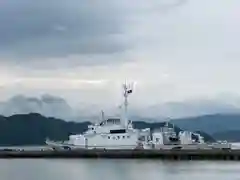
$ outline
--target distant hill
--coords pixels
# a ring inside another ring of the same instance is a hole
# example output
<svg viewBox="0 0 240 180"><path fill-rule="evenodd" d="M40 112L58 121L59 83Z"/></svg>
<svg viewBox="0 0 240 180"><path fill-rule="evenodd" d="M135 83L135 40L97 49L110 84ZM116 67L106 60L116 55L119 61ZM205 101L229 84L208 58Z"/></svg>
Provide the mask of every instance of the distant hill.
<svg viewBox="0 0 240 180"><path fill-rule="evenodd" d="M54 140L67 140L69 135L72 134L81 133L85 131L90 122L83 122L79 123L75 122L67 122L63 120L52 118L48 118L36 113L29 113L31 114L9 116L9 117L0 116L0 130L1 134L0 139L0 145L4 146L13 145L40 145L44 144L47 137ZM149 123L141 121L134 121L134 126L139 129L146 128L152 128L150 129L162 127L164 124L163 122L155 123ZM210 136L204 133L200 133L204 135L205 140L211 141L215 140ZM178 133L181 129L175 126L175 129Z"/></svg>
<svg viewBox="0 0 240 180"><path fill-rule="evenodd" d="M219 132L213 134L212 136L217 139L220 140L226 140L232 142L240 142L240 130L233 130L229 131Z"/></svg>
<svg viewBox="0 0 240 180"><path fill-rule="evenodd" d="M211 115L207 115L195 117L188 118L176 119L169 121L175 124L180 128L187 130L198 131L202 131L207 133L211 135L215 134L219 132L234 131L240 131L240 114L215 114Z"/></svg>
<svg viewBox="0 0 240 180"><path fill-rule="evenodd" d="M71 107L66 101L66 100L60 97L45 94L40 97L41 98L31 97L27 97L23 95L18 95L14 96L6 101L7 102L0 102L0 114L4 115L5 116L10 116L16 114L25 114L32 113L32 112L41 114L47 116L55 117L59 118L63 118L63 119L71 117L74 115L73 109Z"/></svg>

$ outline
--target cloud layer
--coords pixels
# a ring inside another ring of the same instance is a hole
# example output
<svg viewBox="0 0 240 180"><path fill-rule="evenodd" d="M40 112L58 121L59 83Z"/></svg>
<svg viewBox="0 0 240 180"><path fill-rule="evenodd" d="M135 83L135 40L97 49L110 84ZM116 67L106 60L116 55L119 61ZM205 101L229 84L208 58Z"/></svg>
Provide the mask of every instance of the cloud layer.
<svg viewBox="0 0 240 180"><path fill-rule="evenodd" d="M99 0L93 2L80 0L80 1L73 0L67 1L45 0L37 2L38 1L22 0L9 0L1 3L0 20L1 25L0 32L1 41L0 43L1 57L15 62L15 63L27 65L30 61L43 61L52 58L64 58L71 55L80 54L89 55L100 54L109 54L121 52L129 48L128 44L124 44L117 36L122 33L120 13L116 5L109 0L103 2ZM91 61L90 57L87 61Z"/></svg>
<svg viewBox="0 0 240 180"><path fill-rule="evenodd" d="M62 64L88 64L93 65L105 62L112 63L120 60L116 56L121 56L124 51L129 51L137 45L135 41L140 41L139 37L133 37L130 31L134 30L134 34L140 34L142 29L134 29L135 25L147 18L154 12L163 11L181 4L184 0L172 0L166 4L166 0L147 2L142 0L129 2L125 0L118 2L107 0L103 2L99 0L93 2L80 0L81 1L71 0L67 1L45 0L41 1L19 0L2 1L0 15L0 23L3 25L0 30L0 35L1 39L0 46L0 50L2 61L14 62L18 65L26 65L42 64L38 61L46 61L50 67L52 61L60 66ZM110 60L110 57L113 58L112 53L116 57ZM76 59L72 58L68 59L70 57L77 57Z"/></svg>
<svg viewBox="0 0 240 180"><path fill-rule="evenodd" d="M132 105L139 106L146 106L171 101L188 99L194 97L210 97L224 92L239 94L240 86L238 82L240 61L240 55L239 46L240 38L239 34L240 28L238 17L240 16L240 0L234 0L178 0L130 0L114 1L108 0L102 1L98 0L94 1L72 0L67 1L45 0L40 1L20 0L10 0L1 2L0 21L1 25L0 32L0 93L4 98L10 97L14 94L28 94L32 95L48 93L60 95L75 103L84 102L113 105L120 101L121 84L126 78L137 82L135 93L131 98Z"/></svg>

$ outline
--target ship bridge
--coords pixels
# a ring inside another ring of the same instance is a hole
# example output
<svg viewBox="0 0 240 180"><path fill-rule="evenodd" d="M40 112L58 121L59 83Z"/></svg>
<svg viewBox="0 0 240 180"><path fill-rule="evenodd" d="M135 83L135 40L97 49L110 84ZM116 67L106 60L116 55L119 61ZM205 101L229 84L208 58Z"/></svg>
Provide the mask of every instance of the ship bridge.
<svg viewBox="0 0 240 180"><path fill-rule="evenodd" d="M116 119L112 118L110 119L104 120L99 124L100 126L111 125L121 125L121 121L122 120L118 119L114 118Z"/></svg>

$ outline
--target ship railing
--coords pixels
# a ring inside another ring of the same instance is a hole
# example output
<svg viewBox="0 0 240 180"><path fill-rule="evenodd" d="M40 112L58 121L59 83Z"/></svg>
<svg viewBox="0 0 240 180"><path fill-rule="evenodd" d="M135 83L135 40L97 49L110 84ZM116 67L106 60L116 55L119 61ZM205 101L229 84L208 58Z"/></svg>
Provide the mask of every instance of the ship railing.
<svg viewBox="0 0 240 180"><path fill-rule="evenodd" d="M50 147L52 144L52 146L56 146L60 147L67 146L74 149L109 149L107 148L116 149L134 149L138 147L139 146L138 144L134 145L106 145L102 146L90 145L77 145L69 144L65 143L67 144L59 143L49 143Z"/></svg>

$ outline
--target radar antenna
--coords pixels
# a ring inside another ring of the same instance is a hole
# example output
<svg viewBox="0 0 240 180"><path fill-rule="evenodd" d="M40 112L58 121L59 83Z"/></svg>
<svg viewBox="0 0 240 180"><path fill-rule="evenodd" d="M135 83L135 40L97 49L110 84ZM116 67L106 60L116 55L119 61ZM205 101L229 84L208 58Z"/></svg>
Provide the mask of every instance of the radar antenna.
<svg viewBox="0 0 240 180"><path fill-rule="evenodd" d="M129 84L128 85L126 81L123 85L124 94L123 92L124 98L124 109L123 122L125 127L129 126L128 125L128 97L133 91L133 83Z"/></svg>

